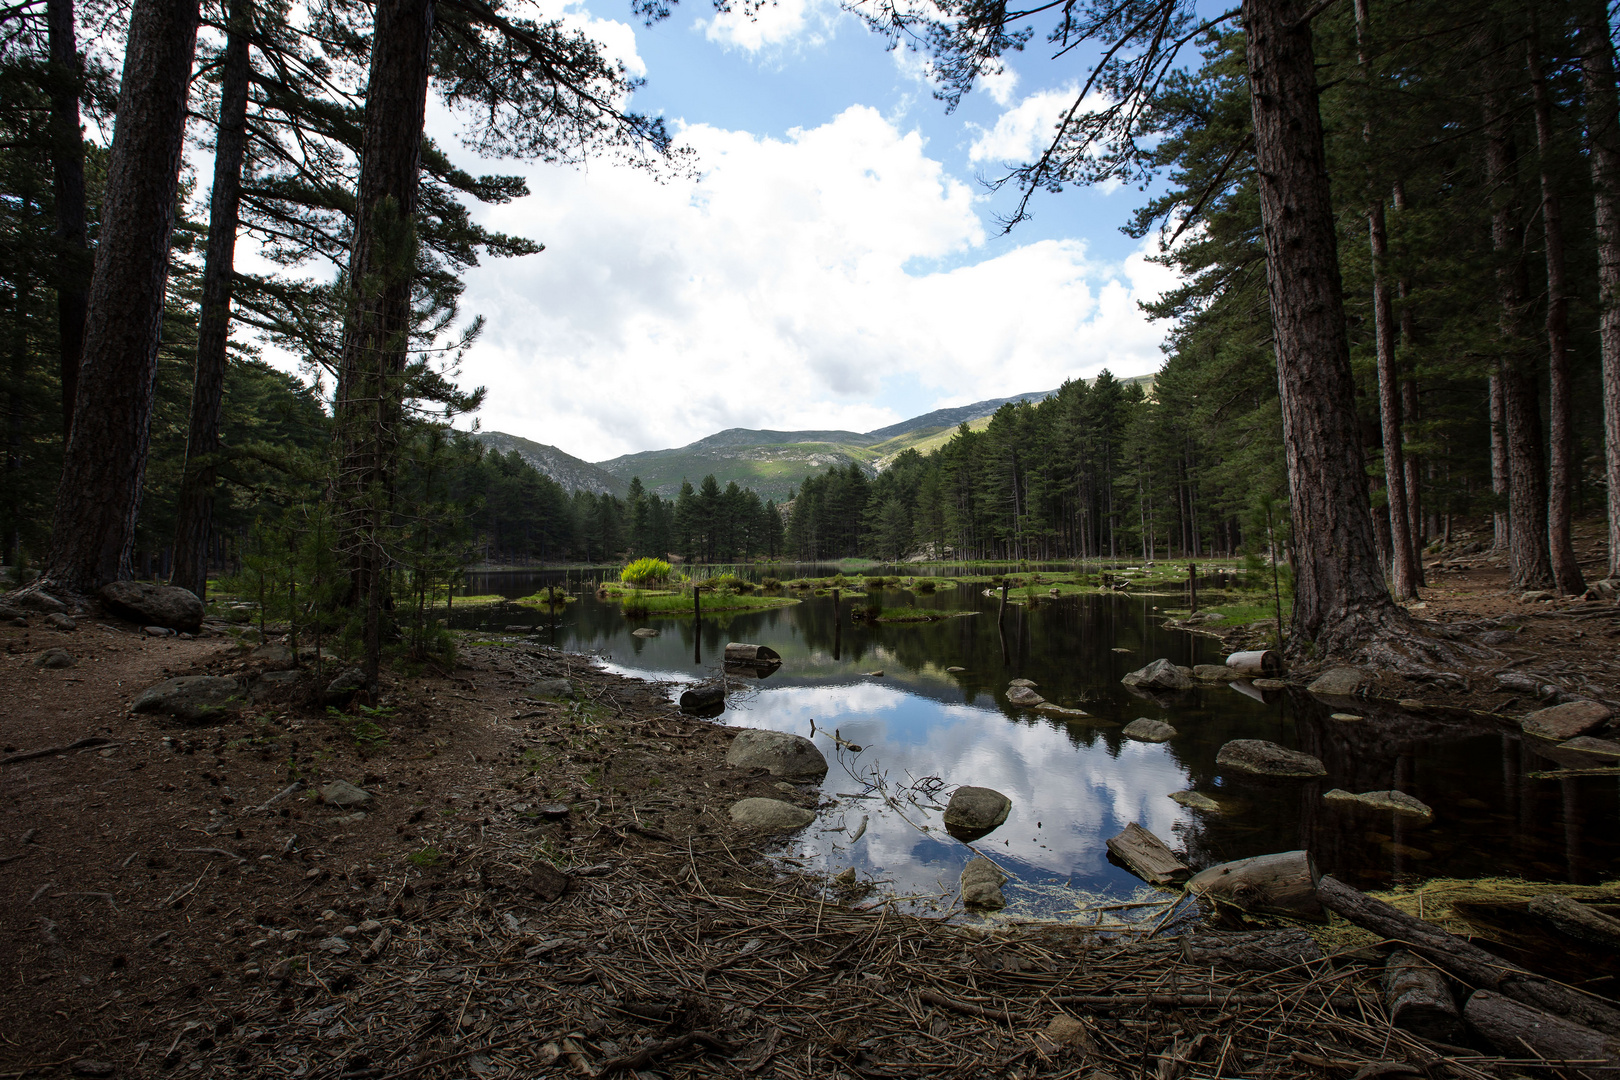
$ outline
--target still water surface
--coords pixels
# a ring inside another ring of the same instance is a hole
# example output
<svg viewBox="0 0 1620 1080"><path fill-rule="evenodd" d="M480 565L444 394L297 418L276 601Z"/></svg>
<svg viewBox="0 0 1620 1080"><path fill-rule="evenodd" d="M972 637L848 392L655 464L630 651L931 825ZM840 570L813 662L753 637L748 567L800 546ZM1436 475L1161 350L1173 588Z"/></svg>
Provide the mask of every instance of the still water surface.
<svg viewBox="0 0 1620 1080"><path fill-rule="evenodd" d="M941 797L901 801L903 815L877 798L855 798L877 774L892 792L925 778L996 788L1014 802L1008 822L974 844L1015 877L1005 890L1014 914L1057 916L1085 901L1133 899L1143 884L1110 860L1103 842L1134 820L1183 851L1194 868L1257 854L1305 847L1322 869L1368 889L1419 878L1497 875L1587 883L1615 878L1620 787L1613 777L1536 779L1530 773L1558 768L1515 730L1433 718L1365 702L1358 723L1331 720L1332 709L1297 691L1261 693L1246 684L1218 685L1168 696L1142 697L1120 685L1121 675L1161 656L1183 665L1222 661L1214 641L1162 628L1157 606L1179 606L1178 597L1091 595L1009 608L998 624L998 602L973 585L923 595L886 589L883 604L976 612L930 624L852 623L848 594L836 619L831 596L809 596L793 607L732 615L634 620L588 591L557 616L514 605L458 611L457 625L495 628L526 623L563 648L598 654L609 670L674 683L717 678L729 640L769 645L784 657L780 669L730 697L722 723L793 732L814 739L832 766L820 789L829 807L794 845L806 868L836 874L848 867L919 908L951 906L960 868L974 853L942 830ZM1236 737L1266 739L1320 756L1330 774L1321 781L1263 781L1216 767L1218 748ZM1321 795L1335 786L1356 792L1398 788L1434 808L1434 823L1416 828L1391 817L1331 807ZM562 571L471 574L467 593L519 597L564 580ZM1005 691L1014 678L1028 678L1051 703L1084 709L1094 720L1062 721L1007 703ZM1179 731L1167 744L1124 739L1119 727L1138 716L1164 720ZM1185 789L1208 794L1223 806L1220 814L1187 810L1168 796ZM777 576L833 571L773 566ZM660 630L654 639L631 636L640 625ZM862 751L839 750L833 732Z"/></svg>

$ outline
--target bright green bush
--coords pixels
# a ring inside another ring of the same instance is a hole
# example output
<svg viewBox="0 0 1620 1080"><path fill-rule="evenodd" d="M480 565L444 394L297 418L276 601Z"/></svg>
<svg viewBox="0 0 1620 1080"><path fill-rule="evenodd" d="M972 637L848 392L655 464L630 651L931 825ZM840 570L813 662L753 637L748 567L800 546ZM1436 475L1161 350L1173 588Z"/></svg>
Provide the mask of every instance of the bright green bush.
<svg viewBox="0 0 1620 1080"><path fill-rule="evenodd" d="M635 586L642 587L667 580L673 568L667 561L652 557L644 557L631 562L621 573L621 582Z"/></svg>

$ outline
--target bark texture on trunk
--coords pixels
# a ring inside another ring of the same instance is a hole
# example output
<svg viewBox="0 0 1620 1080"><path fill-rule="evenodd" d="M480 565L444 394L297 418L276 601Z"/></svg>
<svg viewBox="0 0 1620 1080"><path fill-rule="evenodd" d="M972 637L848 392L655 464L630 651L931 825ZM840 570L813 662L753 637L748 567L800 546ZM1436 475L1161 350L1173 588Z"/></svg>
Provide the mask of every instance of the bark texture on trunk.
<svg viewBox="0 0 1620 1080"><path fill-rule="evenodd" d="M1506 556L1511 550L1511 518L1507 508L1509 499L1509 468L1502 380L1499 372L1493 372L1488 379L1491 462L1491 487L1497 506L1493 514L1493 534L1492 553Z"/></svg>
<svg viewBox="0 0 1620 1080"><path fill-rule="evenodd" d="M1580 6L1581 51L1589 158L1593 181L1600 290L1600 334L1608 512L1608 577L1620 579L1620 96L1616 92L1613 48L1609 33L1606 0L1583 0Z"/></svg>
<svg viewBox="0 0 1620 1080"><path fill-rule="evenodd" d="M1547 284L1547 308L1545 325L1548 347L1549 383L1549 420L1548 545L1552 576L1559 592L1566 595L1583 593L1586 587L1572 546L1571 521L1576 441L1573 428L1572 379L1568 343L1568 299L1561 208L1553 172L1553 141L1551 103L1540 63L1538 34L1532 32L1527 41L1527 64L1532 88L1537 142Z"/></svg>
<svg viewBox="0 0 1620 1080"><path fill-rule="evenodd" d="M339 460L337 484L343 544L351 564L356 602L364 606L365 671L369 690L375 691L388 568L383 535L392 502L393 452L401 433L400 375L403 370L411 322L411 286L415 256L415 225L434 0L382 0L376 5L355 228L348 283L349 296L337 392L336 420Z"/></svg>
<svg viewBox="0 0 1620 1080"><path fill-rule="evenodd" d="M73 0L47 0L47 16L50 63L50 133L59 264L56 283L59 330L63 437L65 442L71 433L79 369L82 359L88 298L87 287L91 263L87 243L84 149L80 113L80 92L84 64L77 48Z"/></svg>
<svg viewBox="0 0 1620 1080"><path fill-rule="evenodd" d="M1391 626L1399 616L1379 570L1356 421L1334 223L1317 95L1311 35L1303 4L1288 0L1245 0L1243 7L1271 311L1275 328L1278 374L1296 551L1296 593L1289 653L1323 657L1351 651L1360 641Z"/></svg>
<svg viewBox="0 0 1620 1080"><path fill-rule="evenodd" d="M114 138L110 156L73 421L57 495L45 578L60 587L84 593L130 575L134 531L146 461L158 349L198 11L198 0L138 0L132 10Z"/></svg>
<svg viewBox="0 0 1620 1080"><path fill-rule="evenodd" d="M1499 311L1498 335L1501 349L1500 385L1502 397L1503 437L1506 445L1509 511L1509 551L1513 586L1523 589L1546 589L1554 585L1547 545L1547 507L1546 476L1537 390L1525 321L1529 300L1528 270L1524 254L1524 223L1518 196L1517 155L1505 96L1494 90L1485 96L1486 162L1487 181L1492 193L1492 242L1497 264L1495 273Z"/></svg>
<svg viewBox="0 0 1620 1080"><path fill-rule="evenodd" d="M195 366L186 456L177 506L172 582L206 600L207 569L229 336L234 275L234 251L237 235L250 72L249 44L253 17L252 0L231 0L230 27L221 70L221 95Z"/></svg>

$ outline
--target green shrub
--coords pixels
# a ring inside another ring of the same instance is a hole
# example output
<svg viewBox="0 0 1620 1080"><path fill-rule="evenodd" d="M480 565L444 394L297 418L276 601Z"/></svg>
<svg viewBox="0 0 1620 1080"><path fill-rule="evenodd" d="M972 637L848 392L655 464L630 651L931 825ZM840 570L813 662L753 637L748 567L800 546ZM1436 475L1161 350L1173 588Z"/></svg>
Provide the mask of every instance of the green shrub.
<svg viewBox="0 0 1620 1080"><path fill-rule="evenodd" d="M936 584L930 579L924 578L917 581L914 590L920 594L930 594L934 593L936 589Z"/></svg>
<svg viewBox="0 0 1620 1080"><path fill-rule="evenodd" d="M624 568L620 576L621 581L632 586L643 587L666 581L673 569L667 561L652 557L643 557L632 562Z"/></svg>

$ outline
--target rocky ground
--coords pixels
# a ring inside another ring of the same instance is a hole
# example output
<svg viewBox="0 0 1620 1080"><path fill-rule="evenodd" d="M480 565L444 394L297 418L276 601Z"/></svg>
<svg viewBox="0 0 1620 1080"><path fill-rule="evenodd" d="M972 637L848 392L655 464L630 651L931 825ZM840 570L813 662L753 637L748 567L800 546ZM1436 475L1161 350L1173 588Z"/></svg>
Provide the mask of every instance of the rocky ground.
<svg viewBox="0 0 1620 1080"><path fill-rule="evenodd" d="M316 678L276 644L250 651L227 624L205 624L197 637L153 636L139 624L92 611L67 621L34 611L0 635L0 1017L0 1078L47 1075L369 1077L590 1075L783 1076L1081 1075L1102 1066L1118 1075L1338 1075L1391 1059L1425 1075L1485 1075L1486 1057L1424 1043L1378 1022L1377 972L1352 957L1219 972L1181 951L1151 960L1067 929L977 931L897 916L858 891L830 892L758 857L769 836L740 828L728 812L738 800L763 797L813 811L815 790L725 759L735 731L678 713L668 690L602 673L587 659L520 642L464 644L456 667L393 674L376 710L322 700L335 670ZM1528 599L1509 592L1488 555L1454 550L1431 562L1420 616L1498 638L1499 674L1526 674L1526 686L1476 674L1454 704L1511 714L1564 696L1615 698L1620 611L1611 600ZM236 679L203 686L191 722L130 708L142 691L169 678ZM1242 994L1243 1010L1215 1000Z"/></svg>

